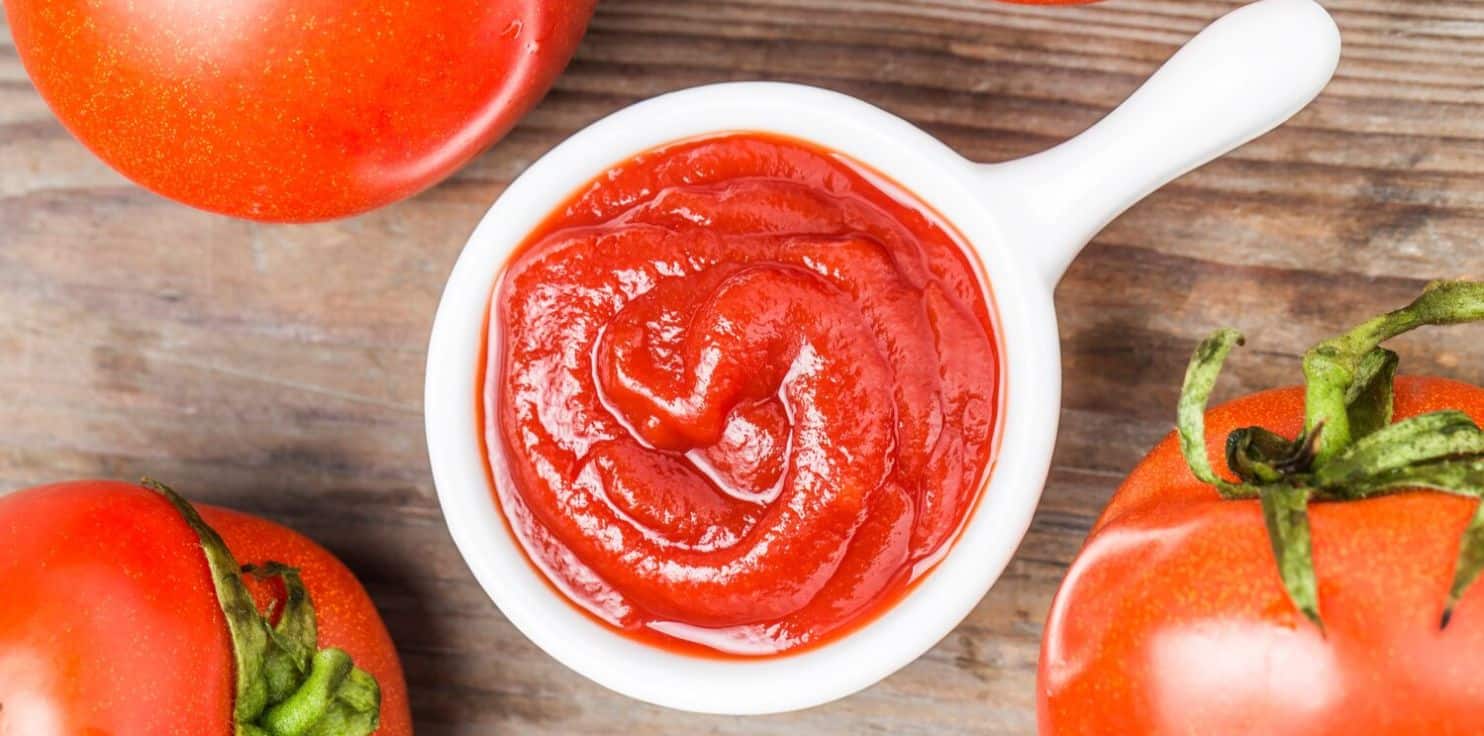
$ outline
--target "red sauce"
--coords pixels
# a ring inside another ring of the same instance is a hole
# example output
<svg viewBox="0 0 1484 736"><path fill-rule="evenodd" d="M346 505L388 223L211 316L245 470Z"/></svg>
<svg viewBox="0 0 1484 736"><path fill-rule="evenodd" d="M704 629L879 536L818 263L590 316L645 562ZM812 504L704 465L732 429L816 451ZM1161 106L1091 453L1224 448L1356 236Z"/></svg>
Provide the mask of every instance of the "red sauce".
<svg viewBox="0 0 1484 736"><path fill-rule="evenodd" d="M749 656L795 651L846 633L890 606L941 558L976 500L994 452L999 387L997 351L985 289L959 242L928 208L853 161L802 142L755 134L734 134L679 143L629 159L595 180L540 226L511 258L494 291L481 407L499 505L527 554L551 582L586 612L638 638L685 651Z"/></svg>

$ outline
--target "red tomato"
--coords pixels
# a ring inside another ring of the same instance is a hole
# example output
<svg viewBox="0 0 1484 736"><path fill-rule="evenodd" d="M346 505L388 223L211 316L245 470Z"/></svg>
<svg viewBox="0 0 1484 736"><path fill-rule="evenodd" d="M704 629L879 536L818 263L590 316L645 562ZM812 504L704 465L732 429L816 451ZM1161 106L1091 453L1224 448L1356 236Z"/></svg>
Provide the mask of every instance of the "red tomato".
<svg viewBox="0 0 1484 736"><path fill-rule="evenodd" d="M6 5L16 48L36 87L68 129L106 162L146 188L193 206L241 217L272 221L310 221L352 215L407 197L441 180L509 130L544 94L573 54L596 0L452 0L427 4L379 0L266 0L255 2L201 2L197 0L8 0Z"/></svg>
<svg viewBox="0 0 1484 736"><path fill-rule="evenodd" d="M232 643L199 535L163 495L139 486L105 481L84 481L39 487L0 497L0 668L0 734L22 736L229 736L234 733L235 668ZM200 508L242 563L274 561L298 567L317 612L320 646L341 648L380 684L382 736L410 736L412 729L402 672L390 639L369 598L350 572L321 547L285 527L222 509ZM256 585L261 605L283 609L272 586Z"/></svg>
<svg viewBox="0 0 1484 736"><path fill-rule="evenodd" d="M1173 434L1153 450L1127 478L1096 525L1055 600L1044 635L1037 703L1042 734L1370 734L1484 734L1484 692L1476 677L1484 657L1484 591L1469 590L1446 628L1438 626L1460 541L1477 502L1420 490L1361 501L1310 505L1313 559L1325 630L1309 624L1284 594L1257 500L1223 500L1214 488L1192 477ZM1291 438L1303 428L1304 390L1292 388L1250 395L1207 413L1207 450L1214 463L1223 456L1222 443L1235 428L1259 425ZM1405 377L1394 383L1397 419L1445 409L1460 409L1476 421L1484 419L1484 389L1443 379Z"/></svg>

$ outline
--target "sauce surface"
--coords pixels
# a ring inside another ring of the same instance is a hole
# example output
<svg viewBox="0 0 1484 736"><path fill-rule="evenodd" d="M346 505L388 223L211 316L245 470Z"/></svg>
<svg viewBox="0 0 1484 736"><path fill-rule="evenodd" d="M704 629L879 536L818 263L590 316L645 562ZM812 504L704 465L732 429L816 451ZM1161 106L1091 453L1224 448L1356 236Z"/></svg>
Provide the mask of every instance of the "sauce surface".
<svg viewBox="0 0 1484 736"><path fill-rule="evenodd" d="M555 587L588 613L642 640L693 653L756 656L799 650L847 633L891 605L943 556L975 501L994 454L999 385L997 349L985 289L959 242L928 208L857 163L809 144L760 134L731 134L674 144L622 162L584 188L537 229L515 253L494 289L481 397L486 446L500 508L529 557Z"/></svg>

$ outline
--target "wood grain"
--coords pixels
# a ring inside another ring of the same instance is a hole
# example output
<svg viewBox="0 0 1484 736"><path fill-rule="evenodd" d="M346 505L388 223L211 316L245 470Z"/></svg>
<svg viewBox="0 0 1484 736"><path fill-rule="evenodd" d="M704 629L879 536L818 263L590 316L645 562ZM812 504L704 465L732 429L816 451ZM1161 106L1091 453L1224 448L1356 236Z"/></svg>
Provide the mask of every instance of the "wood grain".
<svg viewBox="0 0 1484 736"><path fill-rule="evenodd" d="M753 733L1023 734L1034 731L1034 672L1041 624L1059 578L1120 478L1171 425L1176 385L1193 342L1218 325L1238 326L1251 336L1219 389L1222 395L1296 381L1300 350L1362 316L1404 302L1430 278L1484 275L1484 30L1484 5L1474 1L1328 0L1347 43L1337 79L1319 101L1287 126L1178 181L1115 221L1077 261L1057 291L1067 387L1054 470L1034 526L1004 578L965 623L921 660L857 697L801 713L756 719L700 718L649 707L606 692L547 658L503 620L468 574L442 525L427 466L420 415L423 350L440 286L473 223L513 176L571 131L626 103L668 90L725 79L785 79L822 85L862 97L924 126L968 156L992 162L1033 152L1079 132L1127 95L1183 40L1236 3L1204 0L1122 0L1081 8L1018 8L977 0L612 0L602 5L576 61L546 101L509 137L443 185L404 203L359 218L314 226L261 226L195 212L132 187L66 134L31 88L6 33L0 44L0 489L81 476L158 476L193 496L282 520L323 541L362 575L401 645L420 734ZM1484 331L1464 328L1409 336L1399 342L1406 369L1484 382Z"/></svg>

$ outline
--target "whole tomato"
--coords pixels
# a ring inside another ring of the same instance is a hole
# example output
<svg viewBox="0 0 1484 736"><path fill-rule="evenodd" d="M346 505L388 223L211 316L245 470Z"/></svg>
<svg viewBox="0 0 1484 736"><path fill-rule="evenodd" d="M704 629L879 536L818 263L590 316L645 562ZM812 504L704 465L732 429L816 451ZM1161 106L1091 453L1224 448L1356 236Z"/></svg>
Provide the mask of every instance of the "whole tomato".
<svg viewBox="0 0 1484 736"><path fill-rule="evenodd" d="M6 6L16 48L35 85L65 126L106 162L142 186L192 206L236 216L269 221L310 221L346 216L400 200L441 180L504 134L541 98L573 55L596 0L448 0L440 3L391 0L268 0L216 2L193 0L7 0Z"/></svg>
<svg viewBox="0 0 1484 736"><path fill-rule="evenodd" d="M288 528L227 510L203 506L198 511L167 489L101 481L84 481L37 487L0 497L0 732L6 736L365 736L410 736L412 729L401 667L388 634L368 596L348 570L325 550Z"/></svg>
<svg viewBox="0 0 1484 736"><path fill-rule="evenodd" d="M1475 421L1484 417L1484 389L1439 378L1396 378L1396 354L1378 347L1380 341L1421 324L1437 324L1484 318L1484 285L1455 282L1436 285L1412 304L1311 349L1304 362L1307 386L1256 393L1205 412L1204 404L1221 362L1238 337L1225 330L1197 349L1181 401L1180 432L1165 439L1129 475L1093 529L1056 598L1046 627L1039 670L1038 713L1042 734L1306 734L1484 734L1484 691L1477 677L1484 665L1484 594L1469 587L1484 561L1484 517L1476 510L1484 479L1484 438ZM1229 468L1218 476L1210 465L1223 456Z"/></svg>

